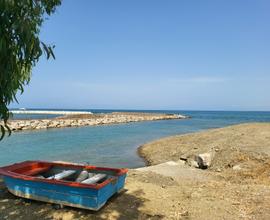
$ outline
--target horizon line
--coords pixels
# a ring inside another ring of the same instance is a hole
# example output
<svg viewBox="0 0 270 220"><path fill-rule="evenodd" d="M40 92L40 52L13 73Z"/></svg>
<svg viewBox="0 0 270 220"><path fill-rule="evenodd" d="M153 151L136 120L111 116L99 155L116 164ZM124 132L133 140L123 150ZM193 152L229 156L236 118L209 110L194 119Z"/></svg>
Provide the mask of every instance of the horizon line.
<svg viewBox="0 0 270 220"><path fill-rule="evenodd" d="M118 111L122 111L120 110L129 111L196 111L215 112L213 111L220 112L270 112L270 110L233 110L215 109L150 109L124 108L42 108L23 107L19 108L10 108L10 110L16 110L24 108L26 110L73 110L77 111L82 110L88 110L88 111L92 110L96 111L97 110L104 110L111 111L109 110Z"/></svg>

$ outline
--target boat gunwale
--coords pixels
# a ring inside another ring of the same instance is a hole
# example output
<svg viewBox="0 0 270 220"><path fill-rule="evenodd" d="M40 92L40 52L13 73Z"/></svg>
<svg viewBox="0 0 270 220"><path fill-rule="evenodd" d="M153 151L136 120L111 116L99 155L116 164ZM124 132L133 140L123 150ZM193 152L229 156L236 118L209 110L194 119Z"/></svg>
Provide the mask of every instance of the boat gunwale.
<svg viewBox="0 0 270 220"><path fill-rule="evenodd" d="M56 184L61 185L78 188L84 188L95 189L97 190L102 188L110 183L114 183L114 182L118 176L121 176L127 173L128 169L122 168L117 168L99 167L88 165L84 165L64 162L57 162L37 161L25 161L23 162L14 164L2 167L0 167L0 175L27 181L41 182L51 184ZM53 165L66 167L73 168L80 168L96 170L105 171L113 171L115 172L115 176L110 178L99 184L87 184L76 182L69 182L61 180L49 179L43 179L36 177L17 173L12 171L13 170L20 168L27 165L31 165L38 164L44 164L49 166Z"/></svg>

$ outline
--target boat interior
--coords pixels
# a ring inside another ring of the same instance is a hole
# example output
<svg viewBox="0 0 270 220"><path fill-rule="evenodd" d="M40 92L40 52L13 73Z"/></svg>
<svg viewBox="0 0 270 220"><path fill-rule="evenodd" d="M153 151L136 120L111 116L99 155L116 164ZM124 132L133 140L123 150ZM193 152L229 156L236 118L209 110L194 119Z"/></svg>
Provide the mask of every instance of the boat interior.
<svg viewBox="0 0 270 220"><path fill-rule="evenodd" d="M43 179L60 180L62 181L75 182L86 184L99 184L112 177L115 176L117 172L113 170L107 169L102 170L102 169L89 168L86 166L71 166L64 164L56 164L38 163L33 164L29 164L12 170L12 172L19 174L30 176Z"/></svg>

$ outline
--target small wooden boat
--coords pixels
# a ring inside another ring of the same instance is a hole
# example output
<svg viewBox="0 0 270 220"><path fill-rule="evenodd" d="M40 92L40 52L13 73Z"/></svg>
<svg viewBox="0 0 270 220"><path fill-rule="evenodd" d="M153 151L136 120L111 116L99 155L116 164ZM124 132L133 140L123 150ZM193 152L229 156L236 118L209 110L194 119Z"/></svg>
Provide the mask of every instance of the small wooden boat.
<svg viewBox="0 0 270 220"><path fill-rule="evenodd" d="M93 166L68 163L56 162L32 161L26 161L21 163L17 163L9 166L1 167L0 172L7 188L13 194L20 197L62 205L94 210L99 210L112 195L120 191L124 186L127 170L128 169L122 169L98 167Z"/></svg>

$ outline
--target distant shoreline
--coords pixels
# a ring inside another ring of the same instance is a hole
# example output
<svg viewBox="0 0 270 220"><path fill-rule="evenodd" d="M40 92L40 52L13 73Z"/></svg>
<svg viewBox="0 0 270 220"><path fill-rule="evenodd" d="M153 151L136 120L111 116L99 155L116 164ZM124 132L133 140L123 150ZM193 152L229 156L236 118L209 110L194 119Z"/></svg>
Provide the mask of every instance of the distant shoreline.
<svg viewBox="0 0 270 220"><path fill-rule="evenodd" d="M10 112L13 114L44 114L61 115L68 115L85 114L93 114L92 112L84 111L62 111L40 110L11 110Z"/></svg>

